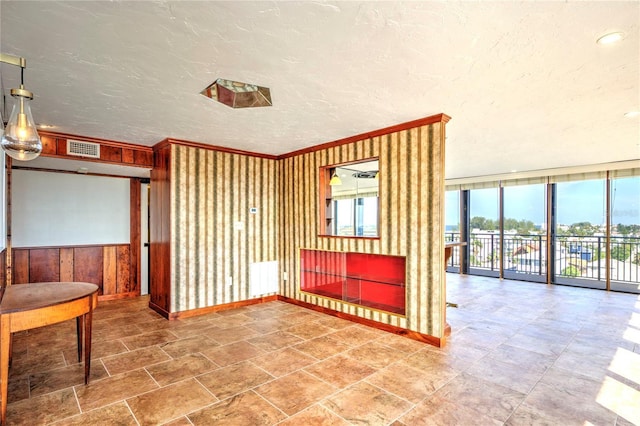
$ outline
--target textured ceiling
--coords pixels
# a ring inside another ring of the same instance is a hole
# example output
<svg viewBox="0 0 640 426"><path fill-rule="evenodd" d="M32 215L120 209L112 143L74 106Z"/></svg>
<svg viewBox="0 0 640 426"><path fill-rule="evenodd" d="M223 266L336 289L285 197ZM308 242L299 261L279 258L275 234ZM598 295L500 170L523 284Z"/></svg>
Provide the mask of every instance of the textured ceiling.
<svg viewBox="0 0 640 426"><path fill-rule="evenodd" d="M122 141L150 146L167 137L269 154L280 154L443 112L453 117L447 127L446 178L453 178L640 159L640 119L623 118L624 112L640 109L639 33L640 2L245 2L32 2L0 1L1 51L27 58L26 87L34 92L33 113L37 122L54 125L53 131ZM273 107L234 110L199 94L218 77L270 87ZM613 30L624 32L624 40L613 46L596 45L596 37ZM17 67L1 66L5 92L15 85L19 74Z"/></svg>

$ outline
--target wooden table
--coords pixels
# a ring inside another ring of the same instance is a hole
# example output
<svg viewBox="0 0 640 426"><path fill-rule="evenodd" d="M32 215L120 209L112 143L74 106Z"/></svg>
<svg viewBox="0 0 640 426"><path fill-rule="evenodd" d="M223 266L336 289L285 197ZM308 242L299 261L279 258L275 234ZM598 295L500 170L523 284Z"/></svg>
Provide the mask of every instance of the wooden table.
<svg viewBox="0 0 640 426"><path fill-rule="evenodd" d="M49 325L76 318L77 320L78 362L82 354L83 336L84 342L85 383L88 384L90 369L92 312L97 305L97 296L98 288L95 284L74 282L57 282L55 283L39 283L11 285L4 288L4 293L0 292L0 352L1 412L0 425L6 425L6 417L8 386L8 373L11 348L11 333Z"/></svg>

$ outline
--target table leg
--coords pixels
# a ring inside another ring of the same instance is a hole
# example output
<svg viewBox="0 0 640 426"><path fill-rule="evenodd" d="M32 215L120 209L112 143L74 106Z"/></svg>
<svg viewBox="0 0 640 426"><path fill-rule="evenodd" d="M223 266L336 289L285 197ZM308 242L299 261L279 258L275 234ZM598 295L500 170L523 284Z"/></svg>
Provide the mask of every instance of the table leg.
<svg viewBox="0 0 640 426"><path fill-rule="evenodd" d="M10 332L10 326L11 320L9 315L0 315L0 375L1 399L2 397L0 412L0 425L6 425L7 397L8 399L8 379L9 357L9 351L11 335Z"/></svg>
<svg viewBox="0 0 640 426"><path fill-rule="evenodd" d="M82 350L83 326L83 322L80 316L78 316L77 318L76 316L77 328L77 350L78 362L81 362L82 358Z"/></svg>
<svg viewBox="0 0 640 426"><path fill-rule="evenodd" d="M90 309L87 313L82 316L84 321L84 349L85 371L85 386L89 383L91 356L92 327L92 310Z"/></svg>

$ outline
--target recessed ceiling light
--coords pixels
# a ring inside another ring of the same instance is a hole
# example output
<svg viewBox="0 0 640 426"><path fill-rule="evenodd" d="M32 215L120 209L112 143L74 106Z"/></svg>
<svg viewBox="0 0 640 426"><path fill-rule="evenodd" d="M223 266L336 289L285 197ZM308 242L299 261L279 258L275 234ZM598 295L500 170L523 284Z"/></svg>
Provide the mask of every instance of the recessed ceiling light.
<svg viewBox="0 0 640 426"><path fill-rule="evenodd" d="M510 173L513 173L518 172L516 171L518 170L514 169L510 171L512 172Z"/></svg>
<svg viewBox="0 0 640 426"><path fill-rule="evenodd" d="M601 45L606 45L615 43L619 41L623 38L623 33L619 32L612 32L604 35L598 38L596 42Z"/></svg>
<svg viewBox="0 0 640 426"><path fill-rule="evenodd" d="M640 111L630 111L626 113L623 115L627 118L634 118L640 116Z"/></svg>

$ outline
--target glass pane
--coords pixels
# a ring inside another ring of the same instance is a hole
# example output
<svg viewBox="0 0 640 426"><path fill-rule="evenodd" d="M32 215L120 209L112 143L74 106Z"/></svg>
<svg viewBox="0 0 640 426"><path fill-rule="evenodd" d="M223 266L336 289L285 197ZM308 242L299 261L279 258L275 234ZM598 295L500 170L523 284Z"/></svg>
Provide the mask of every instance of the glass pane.
<svg viewBox="0 0 640 426"><path fill-rule="evenodd" d="M535 275L539 277L546 276L546 197L545 190L547 185L541 184L534 185L510 186L504 188L503 196L504 210L504 252L503 256L505 276L512 274ZM526 277L530 280L534 277Z"/></svg>
<svg viewBox="0 0 640 426"><path fill-rule="evenodd" d="M611 180L611 190L610 194L611 208L611 281L611 288L615 290L640 293L640 176Z"/></svg>
<svg viewBox="0 0 640 426"><path fill-rule="evenodd" d="M556 281L560 283L597 288L605 288L606 268L605 261L606 225L605 180L588 180L584 181L556 183L557 198L556 217L556 254L555 267Z"/></svg>
<svg viewBox="0 0 640 426"><path fill-rule="evenodd" d="M357 200L361 203L358 204L356 209L358 222L358 226L361 231L358 235L369 237L377 237L378 221L378 197L367 197Z"/></svg>
<svg viewBox="0 0 640 426"><path fill-rule="evenodd" d="M489 188L485 189L470 190L470 259L469 257L470 268L477 273L483 271L490 272L490 275L497 275L499 271L500 246L499 241L499 193L497 188Z"/></svg>
<svg viewBox="0 0 640 426"><path fill-rule="evenodd" d="M445 242L460 242L460 191L454 190L456 191L446 191L445 196ZM452 255L448 262L447 267L447 271L458 271L460 260L460 246L455 246Z"/></svg>
<svg viewBox="0 0 640 426"><path fill-rule="evenodd" d="M355 235L354 224L354 199L334 200L335 212L335 226L334 235L347 236L351 236Z"/></svg>

